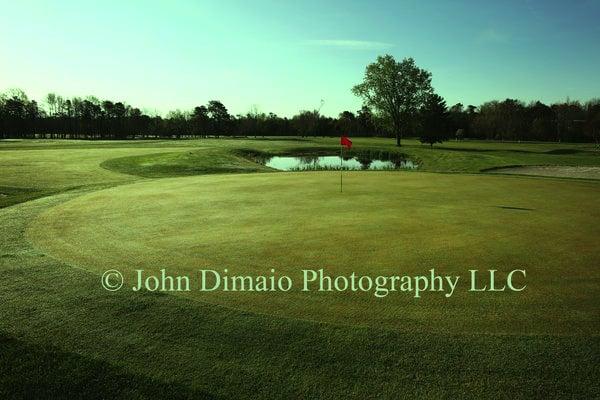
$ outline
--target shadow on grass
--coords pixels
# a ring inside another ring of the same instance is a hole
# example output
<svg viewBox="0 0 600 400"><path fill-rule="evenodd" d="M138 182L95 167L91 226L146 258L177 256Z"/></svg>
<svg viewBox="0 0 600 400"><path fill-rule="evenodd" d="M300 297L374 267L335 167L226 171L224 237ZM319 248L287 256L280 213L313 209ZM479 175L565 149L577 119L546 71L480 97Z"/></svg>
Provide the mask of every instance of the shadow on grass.
<svg viewBox="0 0 600 400"><path fill-rule="evenodd" d="M54 193L55 192L47 189L29 188L21 188L5 186L0 186L0 209L13 205L43 197Z"/></svg>
<svg viewBox="0 0 600 400"><path fill-rule="evenodd" d="M33 345L0 333L0 398L8 399L59 398L70 399L74 398L97 399L140 398L203 399L215 399L211 394L194 390L184 385L160 382L147 377L129 373L123 369L103 361L96 360L73 353L67 352L51 347Z"/></svg>
<svg viewBox="0 0 600 400"><path fill-rule="evenodd" d="M495 207L503 209L512 210L530 211L534 211L534 209L530 208L517 207L511 206L495 206Z"/></svg>

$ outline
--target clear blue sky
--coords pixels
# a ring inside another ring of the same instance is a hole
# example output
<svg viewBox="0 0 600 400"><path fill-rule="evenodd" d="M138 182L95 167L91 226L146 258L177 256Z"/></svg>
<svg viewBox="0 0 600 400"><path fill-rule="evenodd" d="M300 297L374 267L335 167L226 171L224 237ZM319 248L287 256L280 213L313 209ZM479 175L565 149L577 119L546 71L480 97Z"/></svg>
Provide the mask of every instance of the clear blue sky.
<svg viewBox="0 0 600 400"><path fill-rule="evenodd" d="M185 110L218 98L234 113L246 113L254 104L261 110L289 116L301 109L314 109L324 99L323 114L334 115L345 109L357 110L361 103L349 90L362 79L365 66L380 54L389 53L400 59L410 56L422 67L432 72L434 89L450 103L477 104L491 99L518 98L525 101L536 99L551 102L567 98L584 100L600 96L600 1L431 1L285 1L254 0L250 1L118 1L14 1L2 0L0 15L0 90L20 87L31 97L41 101L50 90L66 96L94 95L162 112L177 108Z"/></svg>

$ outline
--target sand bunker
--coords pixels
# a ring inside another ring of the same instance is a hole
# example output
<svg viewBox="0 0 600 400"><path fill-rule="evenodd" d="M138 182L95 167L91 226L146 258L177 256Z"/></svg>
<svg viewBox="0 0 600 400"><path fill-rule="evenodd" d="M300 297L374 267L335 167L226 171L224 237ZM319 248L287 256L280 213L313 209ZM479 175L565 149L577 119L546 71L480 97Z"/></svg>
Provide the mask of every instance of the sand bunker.
<svg viewBox="0 0 600 400"><path fill-rule="evenodd" d="M588 167L580 166L521 166L519 167L513 167L499 168L487 171L485 171L491 173L512 174L527 175L574 178L600 179L600 166L586 166Z"/></svg>

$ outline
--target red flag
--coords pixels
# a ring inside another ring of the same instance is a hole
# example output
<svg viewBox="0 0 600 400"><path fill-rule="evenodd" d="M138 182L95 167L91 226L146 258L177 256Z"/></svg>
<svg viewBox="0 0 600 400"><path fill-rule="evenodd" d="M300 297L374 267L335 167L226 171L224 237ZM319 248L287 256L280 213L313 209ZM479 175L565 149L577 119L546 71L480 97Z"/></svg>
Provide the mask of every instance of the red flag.
<svg viewBox="0 0 600 400"><path fill-rule="evenodd" d="M341 145L347 147L349 150L352 146L352 141L346 136L341 136L340 143Z"/></svg>

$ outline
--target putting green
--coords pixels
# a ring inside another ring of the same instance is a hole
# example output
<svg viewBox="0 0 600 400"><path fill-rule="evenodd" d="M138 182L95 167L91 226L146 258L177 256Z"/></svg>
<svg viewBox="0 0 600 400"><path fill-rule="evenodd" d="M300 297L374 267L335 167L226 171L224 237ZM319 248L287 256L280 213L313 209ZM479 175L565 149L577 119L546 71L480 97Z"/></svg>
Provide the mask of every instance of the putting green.
<svg viewBox="0 0 600 400"><path fill-rule="evenodd" d="M200 176L147 181L94 192L48 210L30 225L27 234L36 246L52 256L100 275L108 269L118 269L126 276L125 290L132 290L136 268L156 273L163 268L171 275L186 274L195 279L197 269L209 268L232 275L271 275L270 268L276 269L276 276L287 275L294 279L294 289L288 292L202 292L195 289L174 294L244 310L280 316L345 324L376 326L414 332L538 334L598 334L599 275L597 261L600 257L597 201L600 185L594 182L495 176L384 172L345 172L344 193L339 193L339 173L330 172L243 175ZM302 269L322 269L331 275L428 275L432 267L441 275L459 275L461 279L451 298L443 295L448 292L424 292L419 299L411 293L397 291L379 299L371 292L302 292ZM497 269L502 279L510 269L526 269L525 292L469 293L469 269Z"/></svg>

